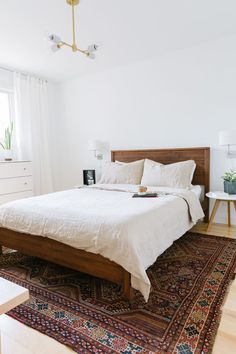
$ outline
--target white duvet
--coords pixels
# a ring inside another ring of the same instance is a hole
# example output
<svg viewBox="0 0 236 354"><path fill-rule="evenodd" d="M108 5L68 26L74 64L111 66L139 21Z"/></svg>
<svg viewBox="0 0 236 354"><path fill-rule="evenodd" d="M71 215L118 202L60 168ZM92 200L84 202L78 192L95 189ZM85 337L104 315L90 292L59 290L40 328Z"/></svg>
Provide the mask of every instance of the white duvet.
<svg viewBox="0 0 236 354"><path fill-rule="evenodd" d="M162 253L177 239L187 231L200 219L204 216L199 200L194 193L190 191L162 188L160 196L156 198L132 198L132 194L137 191L137 186L115 185L96 185L92 187L75 189L12 202L0 207L0 227L40 236L48 237L76 248L101 255L117 263L131 273L131 281L132 287L139 290L147 302L150 291L150 282L146 272L147 268L155 262L158 256Z"/></svg>

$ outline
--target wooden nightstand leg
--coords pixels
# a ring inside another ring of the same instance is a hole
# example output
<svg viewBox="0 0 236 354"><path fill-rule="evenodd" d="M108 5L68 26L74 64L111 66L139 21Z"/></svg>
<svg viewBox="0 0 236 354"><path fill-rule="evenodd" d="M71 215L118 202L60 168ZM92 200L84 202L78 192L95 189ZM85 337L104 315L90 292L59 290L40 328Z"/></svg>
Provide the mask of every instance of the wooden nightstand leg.
<svg viewBox="0 0 236 354"><path fill-rule="evenodd" d="M231 210L230 205L230 201L227 201L227 205L228 215L228 225L230 228L231 224L231 212L230 208Z"/></svg>
<svg viewBox="0 0 236 354"><path fill-rule="evenodd" d="M207 231L209 230L213 222L215 216L220 204L220 200L216 200L212 211L208 225Z"/></svg>

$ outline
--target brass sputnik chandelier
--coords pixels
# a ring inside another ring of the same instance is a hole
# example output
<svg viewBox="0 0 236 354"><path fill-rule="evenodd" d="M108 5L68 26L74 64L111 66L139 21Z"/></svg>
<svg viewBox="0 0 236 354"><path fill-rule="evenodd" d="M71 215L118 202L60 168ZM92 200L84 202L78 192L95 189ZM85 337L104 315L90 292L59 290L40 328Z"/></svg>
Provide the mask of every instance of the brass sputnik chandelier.
<svg viewBox="0 0 236 354"><path fill-rule="evenodd" d="M58 36L54 34L49 35L49 40L53 43L51 47L51 51L55 52L59 50L63 47L65 46L71 48L73 52L79 52L84 54L91 59L95 59L95 53L98 49L98 45L94 44L87 46L89 47L85 50L79 49L76 43L75 24L75 16L74 12L75 6L79 4L80 0L66 0L66 1L72 8L72 28L73 42L74 43L70 44L64 41Z"/></svg>

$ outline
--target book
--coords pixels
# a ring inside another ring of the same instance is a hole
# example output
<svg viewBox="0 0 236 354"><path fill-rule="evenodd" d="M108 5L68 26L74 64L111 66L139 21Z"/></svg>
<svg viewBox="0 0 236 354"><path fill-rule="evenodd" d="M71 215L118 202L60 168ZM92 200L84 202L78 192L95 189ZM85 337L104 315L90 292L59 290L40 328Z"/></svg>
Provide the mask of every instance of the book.
<svg viewBox="0 0 236 354"><path fill-rule="evenodd" d="M136 193L131 197L136 198L153 198L158 197L157 193L152 193L148 192L150 193L144 193L142 194Z"/></svg>

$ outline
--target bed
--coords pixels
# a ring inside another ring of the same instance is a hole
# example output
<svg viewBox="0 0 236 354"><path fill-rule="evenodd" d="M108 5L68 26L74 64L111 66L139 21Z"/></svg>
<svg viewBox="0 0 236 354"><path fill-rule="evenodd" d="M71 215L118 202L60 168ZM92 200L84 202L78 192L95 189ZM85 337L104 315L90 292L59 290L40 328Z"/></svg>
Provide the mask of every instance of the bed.
<svg viewBox="0 0 236 354"><path fill-rule="evenodd" d="M111 255L111 251L120 245L117 240L117 237L113 237L113 241L109 245L109 233L111 228L103 232L103 243L99 245L99 253L88 245L82 249L75 248L73 237L73 229L71 228L69 234L70 242L66 243L59 238L54 239L43 236L38 232L36 227L31 234L28 232L23 232L15 227L0 227L0 245L14 249L26 254L38 257L73 269L117 283L122 285L124 294L127 298L131 299L133 294L132 287L141 291L147 301L150 288L142 268L139 273L143 272L143 279L139 278L139 274L135 274L135 270L130 270L128 263L124 260L124 266L121 266L119 259ZM167 200L176 207L171 208L175 211L182 207L186 209L184 201L185 197L179 195L177 196L170 193L168 197L161 199L158 205L153 201L146 203L135 202L135 216L133 211L131 217L124 223L125 215L129 213L132 209L134 205L130 197L134 190L123 187L118 191L114 191L112 187L109 192L98 186L87 191L83 189L79 191L80 197L87 193L83 200L88 200L91 193L91 200L100 200L104 199L101 209L105 207L112 211L113 200L117 205L117 211L119 208L119 218L122 222L121 224L122 230L126 231L126 227L133 230L133 235L131 239L136 237L137 233L136 225L139 223L140 228L144 227L141 234L145 234L151 219L146 220L147 224L146 226L140 217L148 212L149 218L154 218L150 211L151 209L154 214L156 207L159 211L163 210ZM209 192L209 168L210 152L209 148L187 148L182 149L141 150L131 151L112 151L112 161L131 162L147 158L156 161L166 164L183 161L191 159L196 162L196 168L192 184L204 186L205 192ZM53 196L45 196L48 200L48 204L53 203L63 197L63 193L71 200L68 204L68 213L64 212L66 222L70 217L70 205L73 205L73 199L76 192L62 192ZM183 227L170 241L164 243L161 253L176 239L184 234L192 224L187 221L187 216L185 216L186 222L182 221ZM202 202L202 207L205 213L206 221L208 218L209 208L208 201L204 199ZM142 266L146 268L154 262L155 254L152 254L149 261ZM110 215L107 222L110 226L114 225L114 215L107 213ZM37 227L41 227L46 230L47 222L42 219L42 224L38 223ZM42 197L34 198L36 204L40 205ZM146 242L144 237L142 241L143 252L145 253ZM127 205L127 210L121 210L120 205ZM63 210L58 210L61 214L61 219L63 222ZM59 237L63 232L63 228L59 227L60 231ZM88 213L84 213L82 217L86 219ZM103 219L100 225L104 225ZM151 240L155 243L155 237ZM192 204L190 200L188 207ZM178 215L173 213L177 219ZM74 214L75 219L78 214ZM96 215L96 217L101 217L101 215ZM125 251L125 246L121 245ZM86 222L87 226L89 218ZM65 228L65 232L69 231ZM135 260L131 264L135 264ZM151 237L153 237L154 230Z"/></svg>

